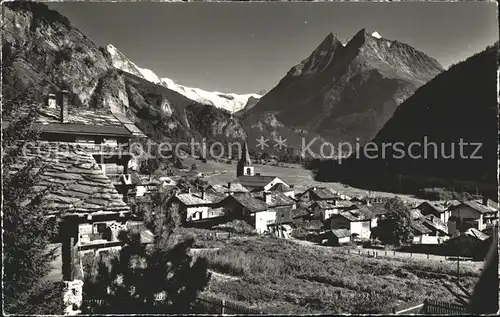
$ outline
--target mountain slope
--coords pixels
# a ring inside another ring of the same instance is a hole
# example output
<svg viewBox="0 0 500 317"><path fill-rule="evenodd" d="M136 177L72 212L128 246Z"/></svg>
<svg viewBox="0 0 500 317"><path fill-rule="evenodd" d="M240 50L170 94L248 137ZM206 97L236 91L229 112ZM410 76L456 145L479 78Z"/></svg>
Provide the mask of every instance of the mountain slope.
<svg viewBox="0 0 500 317"><path fill-rule="evenodd" d="M19 91L32 87L39 99L43 100L48 93L55 93L63 89L69 90L71 107L92 108L110 108L116 115L128 117L150 137L157 141L188 142L193 138L200 141L204 136L207 140L220 140L226 142L236 139L241 140L246 136L240 125L227 111L198 103L167 87L155 84L143 78L144 72L134 74L118 71L113 65L113 61L108 51L98 47L82 33L71 25L67 18L39 3L12 3L3 3L4 23L4 35L2 39L2 72L3 78L2 93L5 98L13 97ZM194 114L203 113L203 121Z"/></svg>
<svg viewBox="0 0 500 317"><path fill-rule="evenodd" d="M327 180L337 179L367 186L365 174L370 172L371 185L387 185L391 176L403 175L421 187L432 187L438 185L428 185L435 181L442 186L453 186L457 191L460 184L469 190L475 191L477 186L484 190L497 191L497 151L498 141L497 118L498 113L497 96L497 77L498 43L445 71L420 88L395 111L394 115L372 141L381 149L383 144L389 145L386 149L384 158L379 150L377 159L371 159L361 151L359 159L353 157L339 165L332 162L323 162L318 171L319 178ZM403 158L400 151L391 146L401 141L399 148L406 150ZM418 144L412 148L411 157L408 151L412 143ZM460 142L465 143L460 151ZM396 188L402 186L391 184Z"/></svg>
<svg viewBox="0 0 500 317"><path fill-rule="evenodd" d="M259 99L261 96L257 94L239 94L231 93L211 92L196 88L189 87L178 84L169 78L161 78L149 69L141 68L131 61L122 53L112 45L108 44L107 50L111 56L113 66L121 70L143 78L153 83L164 86L183 95L197 103L213 106L224 109L232 113L236 112L244 108L251 98L254 99Z"/></svg>
<svg viewBox="0 0 500 317"><path fill-rule="evenodd" d="M361 142L371 140L392 115L398 106L420 86L443 70L437 61L407 45L368 34L362 29L344 46L335 35L329 34L310 56L292 68L283 79L252 108L242 115L250 121L254 121L265 114L271 114L286 127L304 130L321 135L335 142L354 142L358 137Z"/></svg>

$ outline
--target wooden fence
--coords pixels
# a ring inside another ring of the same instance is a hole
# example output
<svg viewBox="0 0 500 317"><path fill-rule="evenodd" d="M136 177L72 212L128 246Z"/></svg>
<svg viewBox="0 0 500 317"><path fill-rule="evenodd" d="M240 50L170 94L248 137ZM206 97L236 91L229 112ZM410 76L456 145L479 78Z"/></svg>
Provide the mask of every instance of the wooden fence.
<svg viewBox="0 0 500 317"><path fill-rule="evenodd" d="M448 315L446 314L455 315L459 315L468 314L466 307L458 304L433 300L426 299L424 302L424 314L431 314Z"/></svg>
<svg viewBox="0 0 500 317"><path fill-rule="evenodd" d="M257 314L264 314L259 309L252 308L230 301L205 295L200 295L192 307L192 311L184 313L207 314L213 314L220 315L227 314L231 315L242 314L248 315ZM94 307L99 309L108 308L108 301L104 299L85 299L83 305L88 308ZM161 309L164 304L159 296L157 303L156 301L154 307L161 310Z"/></svg>
<svg viewBox="0 0 500 317"><path fill-rule="evenodd" d="M243 305L230 301L222 299L206 296L199 296L194 306L194 313L216 314L220 315L227 314L231 315L240 314L264 314L260 310L253 308L247 307Z"/></svg>

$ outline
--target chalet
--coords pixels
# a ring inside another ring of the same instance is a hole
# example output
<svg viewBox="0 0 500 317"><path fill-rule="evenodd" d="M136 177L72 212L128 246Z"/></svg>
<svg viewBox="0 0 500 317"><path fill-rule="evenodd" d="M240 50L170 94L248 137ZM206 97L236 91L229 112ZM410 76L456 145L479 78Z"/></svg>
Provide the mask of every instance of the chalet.
<svg viewBox="0 0 500 317"><path fill-rule="evenodd" d="M331 229L320 234L319 238L323 245L324 244L333 246L337 246L349 243L351 242L351 232L347 229Z"/></svg>
<svg viewBox="0 0 500 317"><path fill-rule="evenodd" d="M267 231L268 225L274 223L276 218L274 212L268 211L268 207L265 201L257 198L251 193L233 193L224 199L223 204L229 218L236 219L240 219L245 221L252 225L256 230L257 232L261 233Z"/></svg>
<svg viewBox="0 0 500 317"><path fill-rule="evenodd" d="M345 229L349 230L352 236L359 239L364 240L368 240L371 235L371 221L373 214L369 210L365 209L354 209L341 212L333 215L325 221L325 227L332 229Z"/></svg>
<svg viewBox="0 0 500 317"><path fill-rule="evenodd" d="M343 211L350 210L359 208L356 205L349 201L340 201L342 200L328 201L319 200L317 201L310 202L305 206L314 217L323 221L327 219L332 215Z"/></svg>
<svg viewBox="0 0 500 317"><path fill-rule="evenodd" d="M238 182L249 191L255 192L264 191L268 191L277 184L287 184L279 178L275 176L263 175L257 174L255 175L247 175L239 176L237 179Z"/></svg>
<svg viewBox="0 0 500 317"><path fill-rule="evenodd" d="M411 228L411 231L413 235L413 239L412 243L415 244L429 244L429 243L427 239L432 231L431 229L421 223L423 222L419 220L415 220L410 224ZM430 244L434 244L435 239L431 239L433 241Z"/></svg>
<svg viewBox="0 0 500 317"><path fill-rule="evenodd" d="M309 209L316 219L325 220L329 218L334 214L338 214L338 210L333 203L328 202L328 201L319 200L314 202L309 206Z"/></svg>
<svg viewBox="0 0 500 317"><path fill-rule="evenodd" d="M471 256L477 258L484 258L486 252L487 247L491 244L492 238L480 231L474 228L470 228L465 231L458 234L458 235L451 238L447 241L444 244L448 250L449 253L457 255L466 256Z"/></svg>
<svg viewBox="0 0 500 317"><path fill-rule="evenodd" d="M495 225L498 221L498 204L488 199L484 198L483 200L472 200L460 203L460 204L450 208L450 216L448 220L448 231L451 235L456 231L463 232L470 228L474 228L479 230L483 230L489 226Z"/></svg>
<svg viewBox="0 0 500 317"><path fill-rule="evenodd" d="M209 209L215 204L206 197L204 192L199 194L195 194L190 191L187 193L177 193L172 196L171 201L172 204L177 204L179 207L179 212L181 215L183 223L189 222L196 221L209 218Z"/></svg>
<svg viewBox="0 0 500 317"><path fill-rule="evenodd" d="M313 187L296 196L298 199L302 201L320 201L318 200L331 201L338 200L339 198L337 192L325 187Z"/></svg>
<svg viewBox="0 0 500 317"><path fill-rule="evenodd" d="M290 186L284 183L276 183L276 184L272 186L269 190L271 192L280 192L289 197L293 199L295 198L295 193L293 187L294 186Z"/></svg>
<svg viewBox="0 0 500 317"><path fill-rule="evenodd" d="M244 220L254 226L257 232L261 233L280 225L287 224L292 222L292 212L295 201L281 193L276 193L262 192L260 193L232 193L221 202L227 217L233 219L239 219Z"/></svg>
<svg viewBox="0 0 500 317"><path fill-rule="evenodd" d="M31 147L26 148L16 167L21 168L34 158L37 157L45 168L41 173L33 189L35 193L44 193L42 197L42 206L48 217L54 217L60 224L60 231L59 238L62 243L63 275L65 280L72 280L69 266L72 262L76 253L96 253L111 249L119 249L123 244L118 238L120 231L129 231L138 221L132 213L130 207L126 204L109 179L100 169L91 152L86 148L74 143L51 143L42 141ZM141 237L152 237L151 233L141 235Z"/></svg>
<svg viewBox="0 0 500 317"><path fill-rule="evenodd" d="M450 210L445 207L445 205L438 203L425 201L416 207L416 209L420 210L420 211L423 216L432 215L433 215L441 219L442 222L447 223L450 216Z"/></svg>
<svg viewBox="0 0 500 317"><path fill-rule="evenodd" d="M292 210L296 209L295 201L291 198L280 192L275 193L267 192L262 192L254 195L265 202L269 211L275 212L275 224L291 223L293 218Z"/></svg>
<svg viewBox="0 0 500 317"><path fill-rule="evenodd" d="M374 228L378 226L378 221L383 218L388 211L385 207L385 203L370 203L368 200L367 203L362 205L361 204L357 205L356 209L360 210L361 213L367 215L371 215L371 223L369 227Z"/></svg>
<svg viewBox="0 0 500 317"><path fill-rule="evenodd" d="M88 149L92 154L105 174L109 176L113 182L117 182L120 175L127 174L132 157L128 150L133 139L142 139L147 137L126 116L103 109L89 109L72 106L68 101L68 92L64 90L59 93L58 103L50 98L47 106L40 109L34 128L40 131L40 137L42 141L75 143Z"/></svg>

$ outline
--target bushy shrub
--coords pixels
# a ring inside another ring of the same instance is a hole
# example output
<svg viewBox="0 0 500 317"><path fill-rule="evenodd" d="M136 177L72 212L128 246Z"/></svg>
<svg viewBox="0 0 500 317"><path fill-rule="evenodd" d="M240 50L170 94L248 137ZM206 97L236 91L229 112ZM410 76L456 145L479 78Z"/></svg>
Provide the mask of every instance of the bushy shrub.
<svg viewBox="0 0 500 317"><path fill-rule="evenodd" d="M291 235L293 238L301 240L309 240L310 236L309 232L303 228L301 228L299 227L292 230Z"/></svg>

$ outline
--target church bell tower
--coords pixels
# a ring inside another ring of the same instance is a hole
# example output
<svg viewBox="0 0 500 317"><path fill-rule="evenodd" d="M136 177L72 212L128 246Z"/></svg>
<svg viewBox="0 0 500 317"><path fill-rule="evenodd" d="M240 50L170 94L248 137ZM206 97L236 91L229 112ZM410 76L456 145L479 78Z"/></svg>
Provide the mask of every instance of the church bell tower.
<svg viewBox="0 0 500 317"><path fill-rule="evenodd" d="M254 168L252 165L248 151L248 147L246 141L245 142L242 150L242 154L239 161L238 160L237 169L237 177L242 176L253 176L254 174Z"/></svg>

